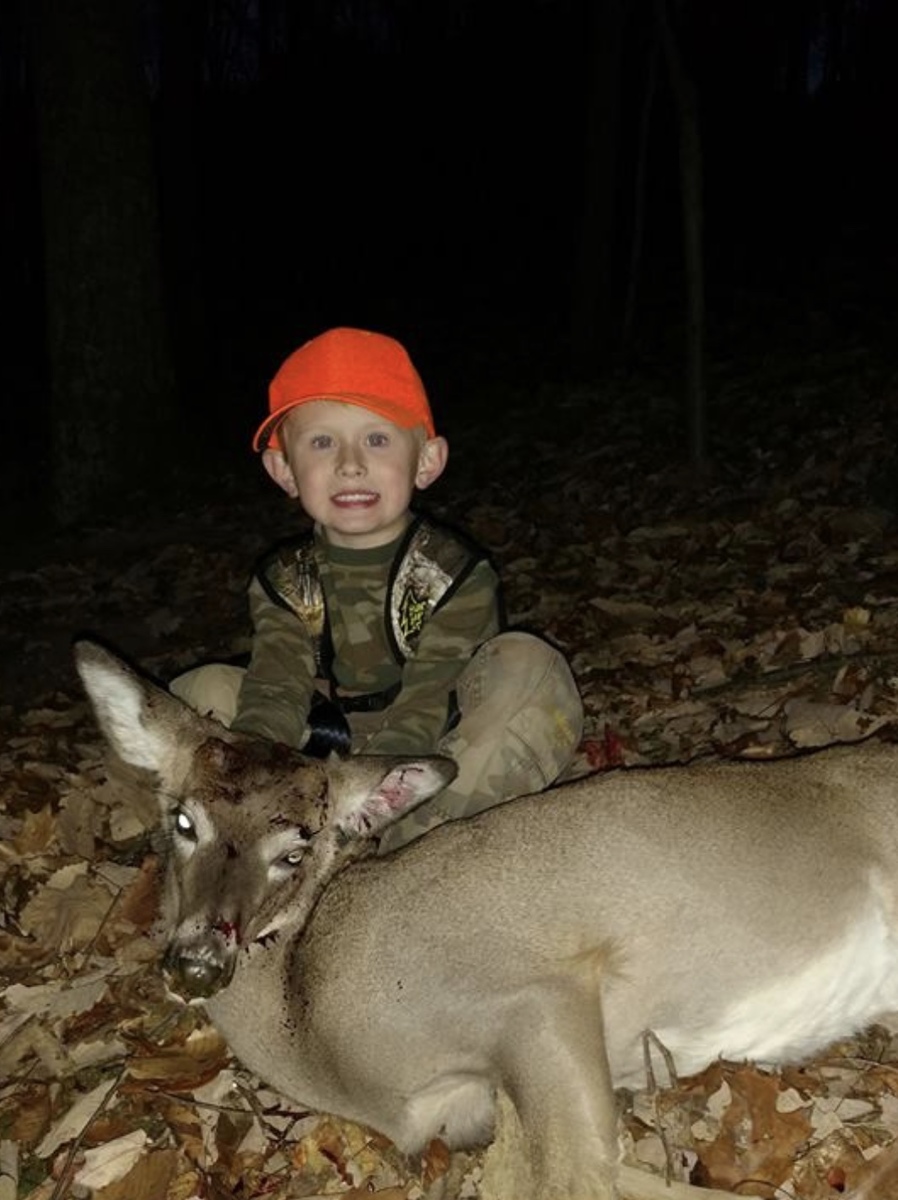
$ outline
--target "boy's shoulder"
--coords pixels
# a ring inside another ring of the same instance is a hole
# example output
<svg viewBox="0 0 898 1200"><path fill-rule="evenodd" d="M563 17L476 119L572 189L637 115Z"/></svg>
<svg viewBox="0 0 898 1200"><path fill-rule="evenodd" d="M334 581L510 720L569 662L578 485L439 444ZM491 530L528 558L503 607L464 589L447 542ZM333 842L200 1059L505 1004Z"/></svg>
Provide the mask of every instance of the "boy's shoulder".
<svg viewBox="0 0 898 1200"><path fill-rule="evenodd" d="M326 611L318 564L315 553L315 539L313 529L309 530L279 541L265 551L255 564L254 578L258 580L270 600L300 617L313 638L319 639L325 630Z"/></svg>
<svg viewBox="0 0 898 1200"><path fill-rule="evenodd" d="M486 552L464 533L446 524L425 516L418 516L409 528L401 549L394 559L388 591L390 626L399 660L412 654L424 624L430 615L449 601L480 563L487 561ZM494 592L494 584L490 582L489 593Z"/></svg>
<svg viewBox="0 0 898 1200"><path fill-rule="evenodd" d="M394 560L394 571L399 572L412 560L431 560L452 575L487 558L486 551L463 531L428 514L416 514L397 550Z"/></svg>

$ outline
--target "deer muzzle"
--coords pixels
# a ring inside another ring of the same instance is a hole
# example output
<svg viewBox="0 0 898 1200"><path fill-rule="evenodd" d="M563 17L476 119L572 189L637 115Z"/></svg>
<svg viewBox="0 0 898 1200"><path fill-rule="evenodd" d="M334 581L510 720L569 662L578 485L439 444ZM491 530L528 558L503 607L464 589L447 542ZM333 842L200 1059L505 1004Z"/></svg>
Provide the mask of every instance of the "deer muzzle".
<svg viewBox="0 0 898 1200"><path fill-rule="evenodd" d="M167 985L171 991L188 1001L206 999L225 988L232 978L235 963L233 955L224 956L216 952L216 948L207 944L190 946L171 945L166 953L163 962L163 969Z"/></svg>

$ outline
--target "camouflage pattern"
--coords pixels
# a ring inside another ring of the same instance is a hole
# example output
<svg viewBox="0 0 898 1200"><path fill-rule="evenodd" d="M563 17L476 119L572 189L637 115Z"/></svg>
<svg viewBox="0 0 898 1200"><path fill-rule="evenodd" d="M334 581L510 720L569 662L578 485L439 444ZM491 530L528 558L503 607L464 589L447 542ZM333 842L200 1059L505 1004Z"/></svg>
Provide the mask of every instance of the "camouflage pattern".
<svg viewBox="0 0 898 1200"><path fill-rule="evenodd" d="M582 736L583 720L582 704L570 668L561 653L538 637L522 632L506 632L490 640L476 652L458 681L459 723L441 740L437 749L455 760L460 771L451 785L388 829L379 846L382 854L402 846L445 821L470 816L513 797L539 791L552 784L571 764Z"/></svg>
<svg viewBox="0 0 898 1200"><path fill-rule="evenodd" d="M412 755L443 753L455 759L460 769L454 784L391 829L382 843L382 851L394 849L443 821L468 816L511 797L541 789L554 781L571 763L582 735L582 704L564 656L543 640L521 632L499 633L498 581L492 567L483 559L425 622L412 654L401 666L395 659L385 619L387 587L400 542L359 552L316 543L316 559L327 605L334 650L333 672L341 691L350 694L379 692L401 683L398 697L381 713L348 713L353 753ZM220 664L198 668L174 680L170 689L191 706L240 731L301 748L307 735L306 720L317 681L313 640L302 619L271 598L257 577L250 585L249 598L255 633L250 667L245 671Z"/></svg>
<svg viewBox="0 0 898 1200"><path fill-rule="evenodd" d="M433 753L445 730L456 681L475 649L499 630L498 580L487 560L478 561L462 583L425 621L412 654L402 665L396 660L385 618L387 590L393 565L403 540L367 550L346 550L315 539L316 563L325 597L334 652L332 670L340 691L349 695L384 691L399 682L402 690L389 708L378 715L377 726L353 740L353 750L374 753ZM233 728L301 748L317 671L313 641L303 620L273 599L257 577L250 586L250 604L255 633L250 666L241 689Z"/></svg>
<svg viewBox="0 0 898 1200"><path fill-rule="evenodd" d="M311 530L299 537L279 545L265 556L257 571L257 578L273 600L292 610L303 622L311 637L318 672L323 672L322 652L327 620L325 601L316 555L315 539Z"/></svg>
<svg viewBox="0 0 898 1200"><path fill-rule="evenodd" d="M386 549L390 565L384 616L394 658L399 664L414 655L423 627L434 611L457 589L486 554L463 534L419 514L407 526L403 535ZM328 678L331 670L326 601L321 575L323 567L334 558L331 550L316 531L311 530L281 543L262 558L257 571L258 579L273 601L299 615L311 635L317 667L322 677Z"/></svg>

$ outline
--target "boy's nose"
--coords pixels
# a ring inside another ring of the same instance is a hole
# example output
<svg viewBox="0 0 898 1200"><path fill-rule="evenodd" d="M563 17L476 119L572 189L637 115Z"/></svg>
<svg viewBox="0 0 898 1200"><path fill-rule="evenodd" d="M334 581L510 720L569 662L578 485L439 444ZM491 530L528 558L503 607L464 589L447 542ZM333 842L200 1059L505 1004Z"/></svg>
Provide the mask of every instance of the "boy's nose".
<svg viewBox="0 0 898 1200"><path fill-rule="evenodd" d="M346 447L340 453L337 464L337 471L342 474L356 476L362 474L365 469L363 456L353 447Z"/></svg>

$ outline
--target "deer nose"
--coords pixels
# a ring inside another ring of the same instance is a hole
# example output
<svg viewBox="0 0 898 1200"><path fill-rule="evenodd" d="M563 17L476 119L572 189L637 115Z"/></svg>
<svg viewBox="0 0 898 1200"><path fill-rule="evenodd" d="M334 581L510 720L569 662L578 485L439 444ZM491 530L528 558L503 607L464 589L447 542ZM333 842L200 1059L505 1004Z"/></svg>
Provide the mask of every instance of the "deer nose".
<svg viewBox="0 0 898 1200"><path fill-rule="evenodd" d="M232 967L210 959L171 949L166 955L164 962L164 971L171 990L187 999L200 999L209 997L226 986L232 974Z"/></svg>

